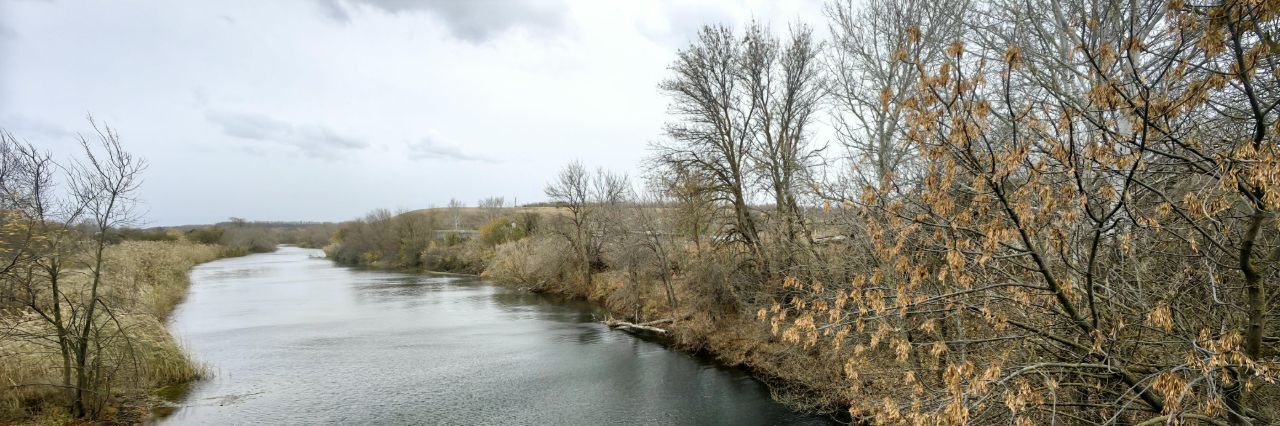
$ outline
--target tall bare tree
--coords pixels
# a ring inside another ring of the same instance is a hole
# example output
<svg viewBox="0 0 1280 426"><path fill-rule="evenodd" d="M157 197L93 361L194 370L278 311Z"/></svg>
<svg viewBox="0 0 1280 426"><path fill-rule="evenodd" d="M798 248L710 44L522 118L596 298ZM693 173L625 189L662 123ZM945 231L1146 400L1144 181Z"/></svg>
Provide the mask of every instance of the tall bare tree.
<svg viewBox="0 0 1280 426"><path fill-rule="evenodd" d="M94 414L106 397L97 357L102 356L101 347L91 340L100 321L104 321L97 309L102 306L108 316L115 316L100 296L99 292L105 266L104 252L115 230L135 222L136 193L142 182L141 172L146 168L146 162L125 150L117 133L109 126L99 125L90 118L96 137L94 142L82 134L79 139L85 160L75 162L71 168L69 181L71 193L77 204L84 206L86 216L93 227L93 246L88 299L84 300L75 337L72 341L75 376L75 392L72 403L73 415L82 416Z"/></svg>
<svg viewBox="0 0 1280 426"><path fill-rule="evenodd" d="M741 69L743 54L742 40L726 26L707 26L702 28L693 44L679 52L670 69L675 75L661 84L659 88L671 98L670 110L676 119L667 125L666 133L672 142L657 146L659 161L681 169L695 170L708 176L705 188L717 202L729 206L732 216L727 235L745 244L758 260L764 258L756 219L751 209L751 156L755 149L754 133L760 115L759 106L751 102Z"/></svg>
<svg viewBox="0 0 1280 426"><path fill-rule="evenodd" d="M745 34L740 70L744 80L752 110L759 111L751 134L755 141L752 157L761 177L772 196L776 212L784 226L786 239L795 243L802 232L808 237L797 194L801 182L820 153L811 147L806 130L825 90L818 56L822 45L814 40L811 28L802 23L795 23L784 46L763 24L757 22L748 27Z"/></svg>

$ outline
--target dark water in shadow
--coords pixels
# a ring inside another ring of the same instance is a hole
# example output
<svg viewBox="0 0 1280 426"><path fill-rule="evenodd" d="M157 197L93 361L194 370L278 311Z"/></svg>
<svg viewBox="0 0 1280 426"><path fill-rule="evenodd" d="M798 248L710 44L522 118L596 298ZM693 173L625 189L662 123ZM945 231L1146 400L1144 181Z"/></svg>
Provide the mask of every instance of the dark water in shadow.
<svg viewBox="0 0 1280 426"><path fill-rule="evenodd" d="M158 422L172 424L823 424L826 420L795 413L771 400L765 386L738 370L725 368L597 324L592 316L602 313L586 303L561 301L472 279L369 271L335 266L317 251L284 246L278 252L216 261L193 269L190 295L174 314L169 328L199 360L209 365L214 377L191 385L176 401L180 408Z"/></svg>

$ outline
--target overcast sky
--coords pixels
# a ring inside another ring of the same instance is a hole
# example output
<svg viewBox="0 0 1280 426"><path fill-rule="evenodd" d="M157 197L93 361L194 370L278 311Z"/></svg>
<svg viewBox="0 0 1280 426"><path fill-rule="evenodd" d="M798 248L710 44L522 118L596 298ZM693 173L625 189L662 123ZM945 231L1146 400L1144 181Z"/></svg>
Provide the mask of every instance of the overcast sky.
<svg viewBox="0 0 1280 426"><path fill-rule="evenodd" d="M564 164L573 159L637 175L649 143L660 138L668 101L656 89L674 55L705 22L739 25L755 17L782 28L799 18L822 28L820 0L712 2L698 1L615 1L311 0L283 1L72 1L0 0L0 126L64 159L73 152L76 133L88 132L87 113L118 130L126 147L150 161L141 195L148 225L212 223L234 216L258 220L347 220L376 208L417 208L446 205L452 197L473 205L479 197L500 196L523 203L543 200L543 184Z"/></svg>

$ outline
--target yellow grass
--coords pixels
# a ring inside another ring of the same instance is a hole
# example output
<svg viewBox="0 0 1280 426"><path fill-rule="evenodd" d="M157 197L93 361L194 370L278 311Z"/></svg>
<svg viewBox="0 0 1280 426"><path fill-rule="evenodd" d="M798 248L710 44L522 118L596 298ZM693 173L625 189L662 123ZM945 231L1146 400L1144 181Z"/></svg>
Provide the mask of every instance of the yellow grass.
<svg viewBox="0 0 1280 426"><path fill-rule="evenodd" d="M104 369L114 371L114 391L121 395L143 393L160 386L198 378L203 370L191 360L164 327L164 320L184 296L189 285L187 274L192 266L221 257L225 251L219 246L178 242L128 241L107 248L101 294L119 322L119 327L109 327L102 337ZM59 423L64 415L62 407L66 403L61 392L62 361L56 341L52 339L52 327L29 310L12 310L0 316L0 370L0 422L25 420L41 423ZM69 294L81 296L89 281L84 269L69 274L65 285Z"/></svg>

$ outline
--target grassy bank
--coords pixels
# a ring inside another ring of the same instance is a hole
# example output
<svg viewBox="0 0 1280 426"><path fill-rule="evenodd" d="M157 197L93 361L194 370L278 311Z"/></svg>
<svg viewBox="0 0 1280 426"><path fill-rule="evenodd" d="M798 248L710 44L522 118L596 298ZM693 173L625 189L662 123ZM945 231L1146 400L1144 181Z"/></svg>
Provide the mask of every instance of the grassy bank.
<svg viewBox="0 0 1280 426"><path fill-rule="evenodd" d="M191 360L165 328L164 321L185 296L189 285L188 272L195 265L242 252L221 246L180 241L126 241L106 247L100 296L110 308L109 322L98 339L104 346L96 361L111 366L103 370L104 378L111 383L110 396L99 420L129 423L145 418L149 392L155 388L199 378L203 373L203 368ZM6 386L6 391L0 395L0 422L49 424L72 423L64 408L67 402L62 386L62 359L55 341L45 338L54 332L46 321L41 321L33 310L15 307L4 311L0 318L0 328L5 335L0 340L0 379ZM64 285L69 293L84 292L89 279L84 270L67 275Z"/></svg>
<svg viewBox="0 0 1280 426"><path fill-rule="evenodd" d="M568 235L570 212L563 208L542 207L537 212L508 209L499 212L463 211L459 222L478 230L469 232L434 231L449 219L449 209L421 210L392 215L382 211L344 225L326 251L329 257L342 264L410 272L442 272L475 274L506 285L593 302L609 310L615 318L638 322L670 318L674 320L661 326L670 330L669 343L677 349L706 354L726 365L746 368L772 386L778 399L800 410L825 413L844 411L849 394L842 381L842 362L835 359L834 351L802 350L772 334L769 323L756 317L759 300L768 300L769 285L753 286L741 267L741 256L703 241L699 244L687 238L671 238L661 242L665 252L662 260L615 228L599 241L600 248L591 266L585 268ZM632 228L643 227L645 214L669 218L674 209L633 206L615 213L610 222Z"/></svg>
<svg viewBox="0 0 1280 426"><path fill-rule="evenodd" d="M593 302L607 309L614 317L637 323L665 319L674 320L660 326L670 332L669 343L677 349L709 355L724 365L745 368L758 378L770 385L776 399L798 410L816 413L838 413L847 408L848 388L841 385L842 363L830 351L814 350L796 351L795 345L781 340L771 332L768 322L759 320L754 313L732 308L736 296L715 290L725 279L731 279L732 259L691 245L680 246L672 269L677 272L669 277L675 304L670 303L664 286L654 277L623 270L608 269L593 272L589 283L577 273L572 251L563 240L551 235L538 235L499 245L493 250L494 256L483 261L486 267L483 277L499 283Z"/></svg>

